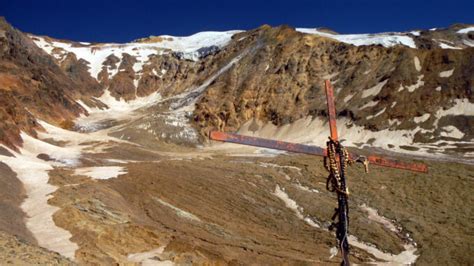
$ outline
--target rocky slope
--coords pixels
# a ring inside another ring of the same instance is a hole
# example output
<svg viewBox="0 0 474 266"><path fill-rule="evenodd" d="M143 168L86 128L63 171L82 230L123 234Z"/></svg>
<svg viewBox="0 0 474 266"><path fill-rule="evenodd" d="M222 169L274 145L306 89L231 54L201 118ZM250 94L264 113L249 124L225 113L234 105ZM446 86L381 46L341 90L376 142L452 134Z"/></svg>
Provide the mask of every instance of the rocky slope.
<svg viewBox="0 0 474 266"><path fill-rule="evenodd" d="M78 102L85 108L105 106L96 98L106 91L115 99L132 100L157 92L164 98L184 96L183 101L170 107L171 111L186 108L184 120L191 121L200 136L206 136L210 129L233 131L241 129L247 122L262 126L267 123L280 127L309 117L324 118L325 108L322 86L324 79L330 79L336 89L336 101L342 128L348 128L354 125L365 134L349 137L351 146L372 146L399 152L416 151L421 154L459 154L472 157L473 117L472 93L474 81L473 48L474 44L472 27L468 25L454 25L449 28L401 33L342 35L322 30L263 26L252 31L206 32L187 37L155 36L124 44L94 44L68 41L31 35L26 36L3 22L4 29L3 80L3 94L16 91L20 94L27 93L15 87L23 87L37 79L29 72L42 71L37 93L56 94L36 100L21 98L23 102L15 103L10 95L1 98L12 107L4 109L5 120L2 141L10 145L19 143L18 132L22 130L34 134L35 118L71 126L70 120L84 111ZM29 54L31 60L41 58L42 65L35 62L21 82L12 72L16 68L7 68L9 61L18 64ZM396 137L395 142L384 139L387 134ZM45 51L49 56L37 49L28 38ZM44 103L49 107L39 109ZM21 49L15 54L14 49Z"/></svg>
<svg viewBox="0 0 474 266"><path fill-rule="evenodd" d="M35 130L39 129L37 118L59 124L66 124L85 111L75 100L87 84L79 81L72 80L55 62L49 55L35 45L33 41L23 33L13 28L2 18L0 22L0 93L1 109L0 138L3 143L12 148L21 145L20 130L35 136Z"/></svg>
<svg viewBox="0 0 474 266"><path fill-rule="evenodd" d="M0 259L2 262L2 264L9 265L36 265L40 264L57 265L76 265L73 262L65 258L58 254L39 247L31 244L14 236L5 233L0 230Z"/></svg>
<svg viewBox="0 0 474 266"><path fill-rule="evenodd" d="M429 49L424 46L414 49L401 45L386 47L379 45L352 45L314 34L303 34L287 27L275 28L263 28L254 32L254 38L249 37L246 41L248 46L258 47L208 88L197 105L195 113L198 124L205 130L218 127L224 130L238 130L245 122L254 119L264 122L268 121L277 126L293 123L310 115L314 117L325 117L325 101L322 84L324 79L331 79L336 91L336 107L340 119L347 121L345 128L353 125L365 131L370 138L378 138L376 132L400 132L398 139L388 143L373 139L375 146L387 149L403 150L404 146L413 145L415 149L429 153L448 152L472 153L472 145L465 147L474 138L472 128L474 109L472 91L474 87L474 49ZM369 138L361 139L354 135L351 145L371 143ZM435 146L442 143L449 144L445 149Z"/></svg>

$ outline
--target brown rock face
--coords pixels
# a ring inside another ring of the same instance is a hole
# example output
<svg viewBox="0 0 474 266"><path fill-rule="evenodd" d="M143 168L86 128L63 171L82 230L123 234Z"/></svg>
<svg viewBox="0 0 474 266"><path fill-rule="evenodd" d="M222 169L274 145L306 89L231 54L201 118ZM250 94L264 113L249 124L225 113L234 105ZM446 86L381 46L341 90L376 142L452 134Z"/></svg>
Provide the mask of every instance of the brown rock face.
<svg viewBox="0 0 474 266"><path fill-rule="evenodd" d="M98 81L91 77L88 71L88 62L81 60L77 60L75 54L69 53L64 60L60 63L60 67L68 77L74 81L74 88L72 92L75 98L83 98L87 99L88 96L100 96L103 91L103 86L97 82Z"/></svg>
<svg viewBox="0 0 474 266"><path fill-rule="evenodd" d="M209 86L196 107L195 119L203 134L212 129L218 129L232 131L237 129L245 122L253 118L279 125L287 124L309 115L325 115L325 98L323 89L324 79L331 79L336 91L336 107L340 116L348 117L358 125L376 131L388 128L395 129L413 129L417 127L412 118L425 114L435 113L441 107L449 108L453 99L467 99L473 101L472 91L474 87L474 47L461 50L443 49L414 49L402 46L388 48L381 46L355 46L318 36L299 33L288 27L269 28L263 27L255 31L242 34L253 37L242 40L246 47L253 47L252 51L242 58L238 63ZM435 118L433 115L422 127L428 129L432 129ZM244 44L233 42L223 53ZM454 70L448 79L439 73ZM467 122L459 128L469 132L468 125L473 122ZM390 125L389 120L398 119L400 124ZM465 116L466 121L472 121L473 116Z"/></svg>
<svg viewBox="0 0 474 266"><path fill-rule="evenodd" d="M56 124L66 120L71 120L84 111L73 99L73 95L77 93L74 89L80 85L65 74L51 58L34 44L30 38L13 28L2 18L0 22L0 115L2 122L0 126L0 141L8 146L13 148L22 142L19 136L20 131L35 135L34 130L40 128L34 118L40 118Z"/></svg>

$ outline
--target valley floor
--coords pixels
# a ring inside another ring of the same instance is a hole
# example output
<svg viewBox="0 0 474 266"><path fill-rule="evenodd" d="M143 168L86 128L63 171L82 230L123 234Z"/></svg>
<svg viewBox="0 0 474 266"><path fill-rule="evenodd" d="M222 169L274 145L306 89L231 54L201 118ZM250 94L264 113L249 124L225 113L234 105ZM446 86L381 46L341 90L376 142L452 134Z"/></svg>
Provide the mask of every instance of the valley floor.
<svg viewBox="0 0 474 266"><path fill-rule="evenodd" d="M335 255L335 237L327 229L336 204L335 196L325 190L326 173L320 158L298 155L258 156L245 150L237 157L222 151L214 151L163 144L163 151L151 150L129 143L116 143L96 152L82 154L79 167L53 167L49 172L49 184L57 187L47 204L59 207L52 217L55 224L71 233L71 241L76 244L75 261L81 264L139 263L152 262L187 264L208 262L236 264L337 264L340 260L339 254ZM474 167L461 164L429 162L430 174L421 174L372 166L370 175L365 174L361 166L354 166L349 169L350 206L351 260L358 263L379 262L430 264L472 264L470 244L474 241L472 234L473 201ZM27 250L22 249L16 253L23 258Z"/></svg>
<svg viewBox="0 0 474 266"><path fill-rule="evenodd" d="M7 239L21 239L26 246L4 245L0 257L11 263L38 263L83 264L206 264L331 264L340 264L334 232L327 231L337 202L334 194L326 191L326 171L321 157L290 154L227 144L196 145L194 129L187 124L186 109L170 111L168 104L151 100L144 110L125 110L122 120L111 120L109 114L116 111L91 110L92 115L76 121L88 132L67 131L40 121L45 131L39 133L39 140L22 133L23 143L20 153L0 147L0 174L5 185L1 187L0 230L7 233ZM355 263L426 264L473 264L472 251L473 235L474 165L426 160L430 173L424 174L372 166L369 174L365 174L362 165L351 166L348 173L350 220L351 261ZM191 145L179 144L178 138L191 140Z"/></svg>

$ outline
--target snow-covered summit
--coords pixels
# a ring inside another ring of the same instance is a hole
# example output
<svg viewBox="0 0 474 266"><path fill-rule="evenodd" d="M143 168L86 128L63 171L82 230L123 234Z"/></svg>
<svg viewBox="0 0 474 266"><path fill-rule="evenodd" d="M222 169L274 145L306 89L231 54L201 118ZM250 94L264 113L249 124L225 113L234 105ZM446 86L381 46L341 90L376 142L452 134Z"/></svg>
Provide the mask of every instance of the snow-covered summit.
<svg viewBox="0 0 474 266"><path fill-rule="evenodd" d="M46 52L59 60L63 60L68 53L73 53L79 59L83 59L89 63L89 71L92 77L97 78L107 57L113 55L122 60L123 54L125 53L135 57L137 61L133 67L135 72L140 72L143 66L148 60L150 56L156 54L161 55L170 52L178 53L181 58L189 60L196 61L208 53L209 49L213 50L222 48L228 44L234 34L242 32L238 30L220 32L214 31L196 33L196 34L185 37L178 37L167 35L158 36L154 41L145 42L115 43L95 44L67 42L36 36L30 36L36 44Z"/></svg>
<svg viewBox="0 0 474 266"><path fill-rule="evenodd" d="M47 53L53 56L61 63L69 53L74 54L78 60L82 59L86 62L90 75L97 80L101 72L105 69L108 75L108 79L112 79L119 71L118 67L123 61L124 54L128 54L136 59L133 65L133 70L136 75L134 82L136 88L141 78L143 66L149 62L151 56L171 53L177 58L186 60L197 61L209 55L214 54L230 43L232 36L243 31L237 30L229 31L209 31L201 32L188 36L174 36L168 35L152 36L127 43L102 43L94 44L79 42L72 42L30 35L34 42ZM369 34L339 34L317 28L295 28L299 32L321 36L357 46L381 45L385 47L391 47L399 45L415 49L422 47L427 47L447 49L461 49L474 46L474 41L469 33L473 31L473 25L454 25L448 28L432 30L403 32L393 32ZM117 60L115 66L107 65L106 60L113 55ZM155 70L159 72L167 70ZM156 74L161 78L162 74Z"/></svg>
<svg viewBox="0 0 474 266"><path fill-rule="evenodd" d="M397 45L402 45L407 46L411 48L416 48L415 42L411 37L406 34L402 33L391 33L369 34L334 34L321 31L317 29L301 28L296 28L297 31L309 34L313 34L334 39L335 39L341 42L352 44L357 46L370 45L375 45L379 44L385 47L391 47Z"/></svg>
<svg viewBox="0 0 474 266"><path fill-rule="evenodd" d="M308 34L312 34L330 38L346 43L357 46L374 45L381 45L385 47L392 47L396 45L401 45L412 48L418 48L415 41L422 33L421 31L399 32L392 32L368 34L339 34L323 31L317 28L296 28L297 31ZM474 42L462 35L467 34L470 32L474 32L474 27L470 26L455 31L453 31L455 38L459 39L456 46L456 40L451 40L441 39L426 35L426 36L434 41L441 49L461 49L465 47L474 47ZM434 28L424 32L424 33L428 32L451 31L452 27L444 29L438 29Z"/></svg>
<svg viewBox="0 0 474 266"><path fill-rule="evenodd" d="M457 33L462 34L466 34L470 32L474 32L474 26L470 27L468 27L457 31Z"/></svg>
<svg viewBox="0 0 474 266"><path fill-rule="evenodd" d="M174 36L168 35L152 36L149 38L139 39L133 43L140 43L147 42L147 43L161 48L170 49L174 51L187 52L192 52L204 47L215 46L221 47L226 45L231 39L233 35L243 31L237 30L230 31L225 31L221 32L217 31L209 31L201 32L188 36Z"/></svg>

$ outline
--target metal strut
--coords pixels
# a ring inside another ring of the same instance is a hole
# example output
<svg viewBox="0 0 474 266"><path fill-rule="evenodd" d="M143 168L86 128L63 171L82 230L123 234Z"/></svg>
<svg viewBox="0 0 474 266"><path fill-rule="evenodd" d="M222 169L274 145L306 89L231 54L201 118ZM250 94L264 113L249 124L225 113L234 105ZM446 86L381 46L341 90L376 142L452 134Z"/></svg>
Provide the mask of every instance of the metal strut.
<svg viewBox="0 0 474 266"><path fill-rule="evenodd" d="M336 233L339 249L341 252L343 260L340 265L350 266L349 257L348 229L349 223L348 188L346 182L345 169L350 160L348 153L338 140L336 121L336 114L333 90L329 80L325 80L325 89L327 102L329 126L330 126L330 135L329 140L327 143L327 155L325 158L325 166L329 172L327 183L328 190L333 191L337 194L338 206L334 215L333 216L333 221L337 215L338 221L333 223L330 229L336 227Z"/></svg>
<svg viewBox="0 0 474 266"><path fill-rule="evenodd" d="M211 140L233 143L257 147L273 149L319 156L327 156L327 150L321 147L289 142L275 140L255 137L218 131L211 131L209 135ZM351 160L362 162L366 165L369 163L375 165L412 171L426 173L428 169L427 165L422 163L407 162L389 158L381 157L376 155L364 156L351 152L349 156Z"/></svg>

